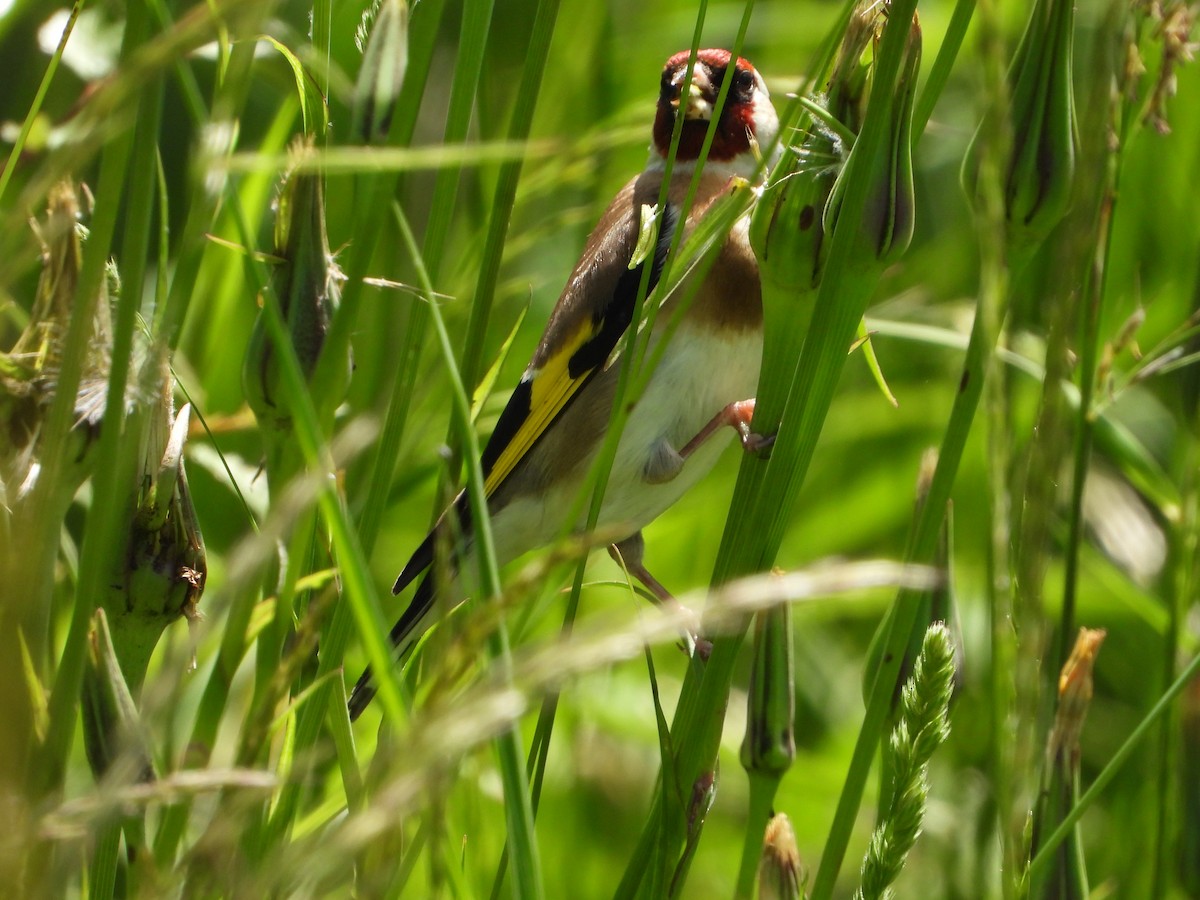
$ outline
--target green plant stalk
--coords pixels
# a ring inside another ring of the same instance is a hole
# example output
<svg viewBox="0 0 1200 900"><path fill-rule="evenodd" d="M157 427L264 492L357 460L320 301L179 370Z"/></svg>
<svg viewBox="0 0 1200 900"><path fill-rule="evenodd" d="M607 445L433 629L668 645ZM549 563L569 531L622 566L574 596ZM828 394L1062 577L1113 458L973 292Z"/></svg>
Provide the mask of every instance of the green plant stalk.
<svg viewBox="0 0 1200 900"><path fill-rule="evenodd" d="M260 705L267 700L289 635L293 633L293 625L298 607L297 581L317 568L319 532L316 513L310 507L300 515L287 541L286 562L283 573L279 572L277 555L264 569L260 595L264 598L274 597L274 613L271 621L259 634L255 642L255 680L252 700L247 713L247 722L256 716ZM277 467L273 481L272 498L282 497L284 482ZM330 438L331 424L322 431L326 440ZM304 469L290 467L297 475ZM251 760L241 760L242 765L251 765Z"/></svg>
<svg viewBox="0 0 1200 900"><path fill-rule="evenodd" d="M41 796L57 790L61 785L73 736L85 653L88 623L103 594L99 573L104 572L119 530L108 519L120 515L121 474L129 470L119 465L125 408L125 392L140 292L133 285L120 296L105 413L99 438L93 509L104 521L91 517L81 552L80 576L68 632L50 700L50 723L37 768L30 781ZM92 228L83 249L83 264L77 288L73 314L65 344L56 394L47 418L42 473L35 491L52 488L61 475L68 433L73 428L75 404L87 342L119 216L122 192L136 134L131 128L116 137L103 153ZM138 178L130 206L134 234L148 228L153 192L153 178ZM146 40L150 23L143 7L128 14L121 59L129 59ZM31 546L42 548L51 566L57 553L60 522L44 515ZM51 578L25 587L34 605L47 602ZM149 125L156 125L158 112L151 108ZM139 102L139 110L147 109L147 103ZM140 253L145 254L144 234ZM135 157L145 164L143 153ZM155 106L152 93L148 106Z"/></svg>
<svg viewBox="0 0 1200 900"><path fill-rule="evenodd" d="M821 900L830 896L851 835L862 793L883 728L906 647L916 624L923 594L903 588L897 595L890 613L891 624L883 643L882 661L872 684L863 721L839 802L811 893L812 900ZM974 415L980 401L989 359L994 349L997 334L987 327L988 316L977 312L968 345L959 392L956 397L938 455L938 463L931 481L928 496L919 513L905 556L906 562L917 563L931 560L936 552L939 533Z"/></svg>
<svg viewBox="0 0 1200 900"><path fill-rule="evenodd" d="M1195 570L1196 526L1195 458L1193 442L1181 442L1183 461L1178 470L1182 474L1181 497L1183 514L1177 520L1163 523L1167 542L1167 555L1160 581L1163 600L1167 610L1167 625L1163 635L1162 658L1162 685L1167 688L1175 676L1182 631L1193 594L1193 574ZM1164 896L1169 872L1175 868L1185 839L1181 837L1182 828L1171 834L1172 818L1180 816L1181 776L1183 747L1181 710L1173 708L1166 713L1157 735L1157 819L1155 825L1155 865L1153 869L1152 896Z"/></svg>
<svg viewBox="0 0 1200 900"><path fill-rule="evenodd" d="M312 380L318 386L335 375L335 368L346 352L358 321L364 287L363 281L391 213L391 205L399 179L399 172L389 171L384 173L370 172L354 179L356 238L348 244L344 258L345 279L340 306L330 325L323 350ZM386 138L386 147L407 146L414 131L444 7L444 0L424 0L414 6L409 24L409 61L405 71L405 78ZM403 416L400 422L385 434L390 440L394 434L395 445L382 442L374 458L370 488L361 517L369 527L364 531L365 547L373 546L391 478L396 449L402 436ZM403 380L399 371L392 386L388 418L392 418L391 407L407 408L412 383ZM408 357L419 349L418 335L410 333ZM400 397L396 397L396 384L406 388Z"/></svg>
<svg viewBox="0 0 1200 900"><path fill-rule="evenodd" d="M350 605L372 665L378 672L379 696L384 712L398 721L404 716L403 704L395 677L387 663L390 655L384 639L387 629L362 548L357 541L347 513L330 481L325 480L316 500L330 538L342 579L343 594L341 605ZM307 381L263 265L253 255L245 258L255 273L263 300L264 322L278 362L281 394L292 414L294 432L308 470L334 471L319 422L317 409L307 391ZM291 781L280 791L275 816L262 827L252 828L250 851L258 851L278 840L292 824L299 785ZM181 811L165 821L156 841L155 852L159 859L170 858L186 824L187 810L181 806ZM207 687L204 700L212 699L212 706L197 718L214 728L224 702L228 681L213 678ZM303 711L316 708L314 728L318 728L325 709L325 693L329 688L327 679L315 688L311 702L304 704ZM248 246L252 234L235 196L228 199L244 241ZM237 648L232 646L228 658L235 670ZM189 878L199 877L201 873L194 868ZM242 613L248 620L252 607Z"/></svg>
<svg viewBox="0 0 1200 900"><path fill-rule="evenodd" d="M433 287L408 223L398 205L394 203L393 210L408 252L417 270L420 286L425 296L451 384L455 415L469 462L467 487L473 513L475 549L479 562L479 581L483 595L490 598L499 597L501 586L489 519L478 445L470 413L470 402L457 368L453 347L433 294ZM506 819L513 863L513 895L520 900L544 896L527 779L522 758L519 724L515 723L495 740L504 791ZM511 660L506 629L501 619L499 627L489 636L489 652L499 669L499 675L503 683L510 684L512 679Z"/></svg>
<svg viewBox="0 0 1200 900"><path fill-rule="evenodd" d="M744 842L734 896L740 900L751 900L754 896L759 864L763 850L762 828L758 826L769 821L774 811L774 804L781 777L759 773L748 773L749 799L747 810L748 820L744 829Z"/></svg>
<svg viewBox="0 0 1200 900"><path fill-rule="evenodd" d="M1039 540L1031 540L1028 529L1015 538L1012 532L1023 524L1030 529L1030 518L1012 507L1021 504L1028 495L1022 494L1015 501L1010 490L1010 401L1007 380L994 371L991 378L985 377L984 413L986 494L989 534L986 551L986 588L989 644L988 675L991 736L989 754L1004 870L1016 864L1016 850L1008 820L1015 793L1014 758L1020 745L1028 743L1028 732L1019 730L1014 738L1014 713L1021 690L1017 683L1023 670L1013 622L1018 621L1030 626L1040 625L1031 597L1040 597L1040 592L1031 585L1024 597L1024 581L1015 573L1021 565L1037 565L1044 548ZM1004 259L1009 245L995 236L1007 234L998 178L987 178L980 229L980 297L976 317L984 317L984 310L996 311L988 324L993 352L1003 327L999 310L1006 309L1012 297L1011 272Z"/></svg>
<svg viewBox="0 0 1200 900"><path fill-rule="evenodd" d="M1045 870L1053 861L1056 849L1068 836L1085 811L1098 797L1132 754L1142 740L1148 735L1159 719L1170 711L1171 705L1188 685L1200 672L1200 654L1190 661L1177 678L1134 729L1058 826L1047 838L1029 865L1028 877L1032 883L1045 875Z"/></svg>
<svg viewBox="0 0 1200 900"><path fill-rule="evenodd" d="M85 3L85 0L75 0L59 41L47 64L45 72L3 169L0 173L0 199L2 199L27 143L31 131L40 113L43 102L56 73L67 43Z"/></svg>
<svg viewBox="0 0 1200 900"><path fill-rule="evenodd" d="M1107 156L1102 201L1097 204L1096 234L1098 247L1087 277L1079 339L1079 367L1080 376L1070 501L1067 514L1068 533L1064 557L1064 579L1063 600L1055 658L1058 664L1051 671L1059 670L1069 657L1073 639L1076 598L1079 575L1079 560L1084 531L1083 498L1091 457L1096 419L1094 407L1097 369L1100 343L1099 330L1102 312L1106 305L1106 266L1113 240L1113 211L1119 196L1122 152L1118 148Z"/></svg>
<svg viewBox="0 0 1200 900"><path fill-rule="evenodd" d="M104 822L97 829L88 878L88 898L113 898L115 895L120 839L122 829L121 822Z"/></svg>
<svg viewBox="0 0 1200 900"><path fill-rule="evenodd" d="M477 278L460 366L465 387L474 390L477 386L485 339L518 184L523 165L522 159L518 158L501 164L489 209L490 213L480 269ZM506 138L514 144L529 140L533 118L561 0L539 0L536 11L516 99Z"/></svg>
<svg viewBox="0 0 1200 900"><path fill-rule="evenodd" d="M404 718L403 703L395 677L388 662L391 656L386 643L387 628L362 547L358 542L346 510L330 482L317 496L318 508L331 541L343 583L344 597L338 608L349 606L361 633L371 666L378 672L379 693L385 713L398 722ZM317 407L308 393L308 383L284 323L281 310L260 262L247 256L262 287L264 320L280 369L280 387L292 417L294 432L305 461L306 470L335 471L324 440ZM312 746L324 716L328 679L322 679L311 702L304 705L298 717L295 742L297 750ZM262 839L267 844L277 841L291 825L301 786L293 781L284 785ZM329 647L323 634L317 679L339 664L349 632L346 620L335 613L329 629ZM250 229L234 198L230 198L245 242L250 240ZM223 702L218 690L214 692L214 702Z"/></svg>
<svg viewBox="0 0 1200 900"><path fill-rule="evenodd" d="M919 143L938 100L948 80L976 8L976 0L956 0L951 18L924 86L915 104L912 127L915 142Z"/></svg>
<svg viewBox="0 0 1200 900"><path fill-rule="evenodd" d="M494 9L494 0L467 0L463 5L461 37L459 42L443 140L444 146L465 142L478 95L489 29ZM443 260L455 209L462 168L456 165L439 168L435 181L429 219L426 226L422 248L422 263L432 284L436 286L440 280ZM416 350L410 357L411 377L415 377L429 321L429 309L424 303L413 308L408 325ZM451 480L457 477L459 463L455 458L463 446L453 417L449 425L448 445L452 448L452 460L446 472ZM434 518L441 513L442 499L447 493L444 474L435 493ZM490 298L480 298L477 294L472 305L472 318L480 304L490 302ZM432 294L427 299L429 305L438 302ZM463 381L468 391L475 386L469 381Z"/></svg>
<svg viewBox="0 0 1200 900"><path fill-rule="evenodd" d="M351 815L355 815L365 807L366 799L365 789L358 763L352 727L349 718L347 703L348 699L344 683L341 679L334 679L332 689L327 695L329 728L334 743L342 779L347 811Z"/></svg>
<svg viewBox="0 0 1200 900"><path fill-rule="evenodd" d="M311 27L313 49L322 63L313 74L314 79L322 96L326 97L329 93L329 82L328 75L331 65L332 0L313 0ZM318 136L327 139L328 134Z"/></svg>
<svg viewBox="0 0 1200 900"><path fill-rule="evenodd" d="M1099 308L1102 302L1103 274L1095 270L1089 280L1091 289L1084 305L1080 359L1080 391L1075 434L1070 501L1067 514L1068 532L1065 550L1063 599L1055 657L1060 668L1069 654L1074 628L1076 600L1080 570L1080 553L1085 525L1083 510L1083 500L1094 437L1093 403L1099 338ZM1102 211L1101 215L1108 219L1107 227L1101 230L1107 234L1106 241L1111 240L1111 218ZM1097 268L1104 264L1097 261Z"/></svg>
<svg viewBox="0 0 1200 900"><path fill-rule="evenodd" d="M760 479L749 474L763 462L750 456L743 461L713 580L718 585L736 576L770 567L781 540L783 528L811 457L839 375L876 276L874 270L853 257L862 245L860 236L870 179L861 176L884 150L885 134L890 125L891 89L897 80L916 2L902 0L892 6L877 63L871 102L875 109L867 118L850 159L842 208L832 240L810 330L790 383L777 441L760 489L751 496L747 486ZM714 640L713 652L702 674L689 669L672 728L677 750L677 784L688 786L713 765L737 653L744 636L744 628ZM676 857L686 838L687 824L677 816L668 818L659 797L652 811L618 896L628 896L640 878L637 869L652 851L667 859ZM766 404L779 402L772 394L787 383L786 374L765 370L759 386L759 401ZM787 304L791 297L771 298L764 283L764 309L771 302ZM906 644L911 621L902 638ZM878 734L873 735L870 746L877 744Z"/></svg>
<svg viewBox="0 0 1200 900"><path fill-rule="evenodd" d="M182 249L175 261L174 273L166 299L155 311L154 333L173 350L177 346L183 325L187 316L207 244L204 236L210 229L218 207L203 178L194 178L186 204L187 214L178 246ZM252 78L255 43L250 41L234 43L229 56L229 63L219 84L208 120L212 122L234 122L243 108ZM275 0L260 0L264 16L269 16ZM232 154L232 144L226 152Z"/></svg>
<svg viewBox="0 0 1200 900"><path fill-rule="evenodd" d="M880 806L879 822L874 831L861 870L861 886L855 894L856 900L877 900L890 894L889 886L899 874L918 836L925 811L928 790L927 775L928 764L933 754L949 734L948 712L955 670L953 643L945 624L935 622L926 629L912 671L901 692L897 721L889 741L889 751L894 763L892 784Z"/></svg>
<svg viewBox="0 0 1200 900"><path fill-rule="evenodd" d="M382 432L368 463L369 472L364 488L356 493L363 497L358 523L360 538L368 554L373 549L382 519L400 450L418 372L418 362L422 349L424 329L408 327L394 376L386 389L386 410ZM399 177L396 172L363 174L357 181L356 196L364 198L361 212L356 210L355 221L363 223L360 232L347 249L344 268L346 275L341 305L327 336L326 347L348 341L356 320L364 276L389 216ZM386 136L388 146L405 145L411 140L444 4L443 0L424 0L411 12L409 48L411 56L391 126ZM335 611L330 631L344 629L349 633L348 622L339 622L339 611ZM424 311L414 308L410 317L425 315ZM318 378L324 364L318 363Z"/></svg>
<svg viewBox="0 0 1200 900"><path fill-rule="evenodd" d="M795 716L795 676L792 649L792 618L789 604L760 611L756 620L754 643L754 656L747 694L747 724L739 759L748 776L750 793L742 856L734 896L751 900L762 855L763 835L773 814L776 793L795 756L794 724Z"/></svg>
<svg viewBox="0 0 1200 900"><path fill-rule="evenodd" d="M488 33L492 20L494 0L465 0L447 116L442 143L447 146L466 142L483 66ZM429 219L422 244L422 257L431 281L436 286L440 278L445 249L453 217L462 168L458 166L444 166L438 169L435 179Z"/></svg>

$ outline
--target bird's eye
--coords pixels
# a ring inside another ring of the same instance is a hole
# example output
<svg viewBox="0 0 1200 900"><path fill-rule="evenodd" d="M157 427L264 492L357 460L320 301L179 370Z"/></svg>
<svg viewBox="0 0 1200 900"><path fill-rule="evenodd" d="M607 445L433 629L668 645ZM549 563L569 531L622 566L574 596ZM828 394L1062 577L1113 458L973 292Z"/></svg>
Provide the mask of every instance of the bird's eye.
<svg viewBox="0 0 1200 900"><path fill-rule="evenodd" d="M750 71L738 68L735 73L733 88L741 95L747 96L752 93L755 79L753 75Z"/></svg>

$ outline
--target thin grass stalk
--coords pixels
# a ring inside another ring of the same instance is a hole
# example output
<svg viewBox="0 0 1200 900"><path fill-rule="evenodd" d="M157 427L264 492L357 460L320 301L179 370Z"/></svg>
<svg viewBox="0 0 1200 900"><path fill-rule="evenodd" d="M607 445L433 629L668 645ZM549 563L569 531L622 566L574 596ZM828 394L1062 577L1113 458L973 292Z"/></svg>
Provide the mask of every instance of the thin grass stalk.
<svg viewBox="0 0 1200 900"><path fill-rule="evenodd" d="M1029 864L1028 879L1032 883L1045 876L1047 867L1053 863L1056 849L1066 839L1082 816L1113 779L1141 742L1170 710L1171 706L1189 684L1200 672L1200 655L1197 655L1184 667L1179 676L1161 696L1144 718L1140 721L1058 826L1047 838Z"/></svg>
<svg viewBox="0 0 1200 900"><path fill-rule="evenodd" d="M98 830L92 855L92 860L88 873L88 897L101 900L115 896L118 867L118 861L122 826L119 820L100 825Z"/></svg>
<svg viewBox="0 0 1200 900"><path fill-rule="evenodd" d="M1094 405L1100 339L1099 328L1106 297L1106 263L1113 240L1113 212L1118 195L1121 152L1119 148L1107 154L1101 200L1097 205L1095 232L1097 238L1096 251L1085 280L1083 314L1079 327L1079 404L1076 410L1075 435L1070 499L1067 512L1068 532L1066 543L1063 597L1055 654L1056 668L1061 668L1069 658L1075 629L1075 616L1080 570L1080 553L1085 525L1083 510L1083 500L1093 447L1095 414Z"/></svg>
<svg viewBox="0 0 1200 900"><path fill-rule="evenodd" d="M976 9L976 0L956 0L954 8L934 61L929 71L925 84L916 101L913 116L913 132L915 141L920 142L937 103L948 81Z"/></svg>
<svg viewBox="0 0 1200 900"><path fill-rule="evenodd" d="M183 326L188 314L206 248L205 234L210 230L217 207L216 198L221 194L210 190L203 177L195 176L186 203L187 214L178 245L181 249L175 260L174 272L165 302L156 308L153 332L173 350L177 346ZM254 41L240 41L234 43L229 53L229 63L219 84L206 122L212 127L231 126L238 119L253 79L252 73L255 49ZM269 16L275 0L259 0L262 16ZM235 149L232 141L219 149L219 154L227 157ZM210 160L210 167L218 160Z"/></svg>
<svg viewBox="0 0 1200 900"><path fill-rule="evenodd" d="M482 363L483 348L510 222L523 163L520 157L501 164L489 209L490 213L460 364L464 385L472 391L476 388ZM561 0L539 0L536 10L514 106L506 137L509 142L517 144L528 141Z"/></svg>
<svg viewBox="0 0 1200 900"><path fill-rule="evenodd" d="M358 521L360 539L368 556L374 547L393 478L416 382L421 345L420 336L415 329L407 328L403 346L399 350L393 378L382 393L386 408L382 432L368 463L369 474L360 493L363 499ZM412 11L409 34L409 57L403 84L386 138L389 145L406 145L411 139L431 61L437 29L444 4L441 0L425 0ZM357 303L364 275L384 224L389 219L391 199L399 179L392 172L381 175L365 174L358 179L365 208L355 219L364 223L361 232L347 250L345 268L347 279L343 289L342 310ZM329 630L348 633L348 620L342 619L340 609L335 611ZM334 339L332 327L328 341Z"/></svg>
<svg viewBox="0 0 1200 900"><path fill-rule="evenodd" d="M501 587L487 508L478 444L470 414L470 403L458 371L452 344L436 303L432 285L408 223L396 203L393 210L407 249L413 261L438 339L450 382L460 438L464 444L469 462L467 487L471 502L476 554L479 558L479 579L482 595L491 598L500 596ZM513 722L496 740L509 840L512 848L513 870L513 894L519 900L544 896L527 779L522 759L519 725ZM498 667L501 683L511 684L512 673L507 631L501 618L498 628L489 635L489 652Z"/></svg>
<svg viewBox="0 0 1200 900"><path fill-rule="evenodd" d="M335 472L315 403L308 393L308 383L282 318L282 313L263 267L252 255L245 258L256 282L262 285L264 320L278 362L282 400L291 413L292 425L304 462L296 470ZM386 627L363 552L331 479L316 498L324 525L330 536L342 581L346 600L338 607L349 605L361 630L374 630L365 642L373 668L389 658L385 640ZM293 739L296 750L305 750L314 743L325 711L325 698L330 682L322 676L339 664L349 631L343 618L334 640L323 642L312 701L303 705ZM252 847L261 854L266 847L279 841L292 825L301 785L294 781L287 781L279 794L274 812L258 835L251 831ZM386 690L390 698L382 703L386 712L402 718L402 703L394 674L388 669L380 678L380 693ZM313 550L316 531L315 527L298 529L292 547ZM235 197L228 202L235 211L244 244L252 240L251 232ZM297 555L292 553L287 579L294 589L295 570L291 564ZM217 689L213 694L214 704L224 702ZM321 360L329 357L323 350Z"/></svg>
<svg viewBox="0 0 1200 900"><path fill-rule="evenodd" d="M0 172L0 199L2 199L28 141L29 136L37 120L47 93L56 73L64 51L79 16L85 4L85 0L75 0L57 45L47 63L47 67L4 167Z"/></svg>
<svg viewBox="0 0 1200 900"><path fill-rule="evenodd" d="M485 335L495 294L503 252L523 162L519 159L502 165L490 207L491 212L461 360L461 368L464 385L471 390L476 389ZM560 0L539 0L531 32L517 97L508 131L509 141L524 141L528 139L560 6ZM530 782L530 805L532 816L536 819L559 695L552 692L543 699L526 763L526 775ZM507 838L493 882L491 897L496 899L502 886L509 855ZM578 604L579 590L573 585L563 630L569 631ZM577 569L576 576L581 589L582 569Z"/></svg>
<svg viewBox="0 0 1200 900"><path fill-rule="evenodd" d="M1195 596L1200 498L1196 481L1195 427L1188 430L1193 440L1185 443L1181 453L1181 517L1167 529L1168 552L1162 580L1168 612L1168 622L1163 644L1163 680L1166 685L1174 678L1183 630L1191 600ZM1187 890L1186 876L1179 861L1188 842L1186 827L1180 823L1172 834L1170 825L1187 819L1188 789L1185 772L1190 763L1182 758L1189 752L1184 728L1186 700L1167 712L1159 732L1156 840L1156 864L1153 870L1152 887L1158 896L1163 894L1170 873L1174 871L1179 884Z"/></svg>
<svg viewBox="0 0 1200 900"><path fill-rule="evenodd" d="M890 120L892 95L906 47L916 3L905 0L892 6L876 66L869 112L844 175L846 187L805 348L797 362L776 445L767 467L768 480L754 498L746 497L748 474L762 462L748 457L743 462L713 580L718 585L738 575L770 566L781 540L784 520L790 511L812 453L839 374L875 277L865 272L855 254L863 252L860 235L869 188L874 180L864 175L883 151ZM724 717L724 709L743 632L716 638L711 656L701 675L694 667L685 680L672 731L677 749L677 783L686 790L712 765ZM687 824L677 816L668 817L660 799L653 808L622 889L623 897L640 879L633 868L653 846L668 859L676 858L685 840ZM768 399L766 387L782 373L765 372L760 382L760 401Z"/></svg>
<svg viewBox="0 0 1200 900"><path fill-rule="evenodd" d="M1039 624L1032 613L1021 612L1029 605L1024 580L1013 570L1031 556L1040 560L1043 545L1012 536L1015 515L1019 521L1024 495L1013 496L1009 480L1012 444L1011 397L1004 374L991 365L984 373L984 398L986 495L989 529L986 552L986 589L990 645L988 677L991 723L991 768L1003 858L1015 862L1020 845L1013 840L1016 824L1008 819L1018 788L1014 775L1018 741L1013 735L1021 691L1016 683L1021 664L1019 634L1024 642L1033 643L1028 629ZM1007 310L1012 299L1012 274L1005 262L1008 246L995 235L1004 234L1004 213L1002 200L995 191L980 204L985 207L977 233L980 250L980 298L976 313L977 320L989 310L998 312L987 325L993 355L1005 329L1002 310ZM1021 544L1034 548L1022 559Z"/></svg>
<svg viewBox="0 0 1200 900"><path fill-rule="evenodd" d="M129 128L104 148L91 231L83 249L83 260L70 327L66 338L55 398L47 416L42 474L34 491L52 487L61 476L68 433L74 425L75 405L88 338L120 212L122 192L133 147L134 131ZM119 530L93 516L82 547L80 575L67 638L63 649L50 700L50 723L36 772L30 773L37 795L58 791L64 776L73 735L85 654L88 624L104 590L98 581ZM104 420L101 427L93 511L106 519L119 512L120 474L129 470L117 464L125 407L125 390L132 347L132 332L141 292L132 287L119 298L118 327L124 330L115 340ZM148 19L141 8L128 14L121 58L129 59L145 41L148 34ZM32 536L32 544L52 562L57 553L60 522L43 515L40 531ZM134 217L150 215L153 181L139 180ZM51 578L25 586L30 603L46 603Z"/></svg>
<svg viewBox="0 0 1200 900"><path fill-rule="evenodd" d="M400 179L397 171L363 173L354 181L356 236L347 246L343 268L345 275L341 304L330 325L323 352L313 376L313 383L320 384L333 374L338 360L344 355L357 326L364 282L380 238L391 215L391 205ZM386 147L406 146L410 143L422 101L444 7L444 0L424 0L414 6L409 24L409 58L402 87L383 142ZM390 390L385 437L375 455L362 515L364 547L373 547L394 466L395 453L403 434L403 425L415 375L415 363L399 369ZM410 329L402 359L408 360L421 349L416 332ZM340 626L336 612L331 628Z"/></svg>
<svg viewBox="0 0 1200 900"><path fill-rule="evenodd" d="M311 31L312 48L322 63L311 73L322 96L327 97L329 93L329 73L332 62L331 46L332 30L332 0L314 0L312 8ZM328 133L322 137L328 138Z"/></svg>
<svg viewBox="0 0 1200 900"><path fill-rule="evenodd" d="M971 337L983 350L977 369L965 364L963 379L974 382L975 394L965 405L976 406L995 351L1010 291L1005 201L1003 195L1003 174L1009 169L1009 136L1003 125L1010 120L1006 59L998 10L993 0L985 0L978 8L985 102L989 106L972 147L978 150L978 196L976 233L980 250L980 290ZM1012 804L1013 781L1010 756L1006 742L1014 702L1011 673L1015 667L1016 649L1011 627L1011 596L1008 586L1008 545L1004 537L1008 511L997 507L1006 498L1005 463L990 445L1008 444L1004 432L1005 410L999 409L992 412L987 462L989 539L985 544L989 650L987 679L989 699L989 757L995 820L999 824L1000 854L1005 870L1010 872L1017 861L1005 817ZM1001 895L1011 899L1014 879L1001 877ZM971 414L965 407L962 425L969 431Z"/></svg>
<svg viewBox="0 0 1200 900"><path fill-rule="evenodd" d="M494 0L465 0L448 110L442 143L451 146L466 141L483 69L485 48L493 14ZM461 167L448 165L439 168L435 180L429 217L422 245L422 257L431 282L436 286L441 278L442 263L455 209L459 181L462 171ZM424 331L424 317L417 317L410 327Z"/></svg>
<svg viewBox="0 0 1200 900"><path fill-rule="evenodd" d="M488 35L494 8L494 0L466 0L463 5L461 34L456 59L443 142L447 146L464 143L467 137L473 110L478 99ZM439 167L435 180L429 218L426 226L422 248L422 262L431 283L436 286L440 280L443 259L455 211L462 168L454 166ZM436 518L442 511L447 490L442 481L457 479L462 444L456 421L452 418L448 425L448 444L451 448L451 462L439 479L432 516ZM430 309L426 304L417 304L412 309L407 327L415 343L415 350L409 361L414 376L419 363L427 329ZM472 317L482 300L476 295L472 307ZM427 304L436 303L436 298L430 293ZM465 389L474 388L470 382L464 382Z"/></svg>
<svg viewBox="0 0 1200 900"><path fill-rule="evenodd" d="M372 666L379 668L378 687L382 708L397 720L403 717L403 705L394 675L386 664L389 654L383 637L387 629L363 552L357 541L347 513L330 480L324 479L315 499L331 541L342 579L345 604L351 606ZM264 322L279 368L279 385L283 401L291 412L294 432L307 469L319 471L334 471L334 465L320 425L317 410L307 390L307 380L293 346L280 307L261 262L249 254L245 259L260 287ZM269 822L261 837L252 836L252 841L274 842L292 823L289 805L289 815ZM251 244L251 231L236 197L229 200L245 244ZM160 841L176 842L186 821L186 810L173 820L169 834L159 833ZM328 690L328 683L315 687L314 701L305 707L318 707L317 724L324 713L324 691ZM189 884L194 887L212 876L202 868L192 867L188 877ZM209 685L215 707L224 703L219 685L214 679ZM284 787L279 806L294 801L295 783ZM169 845L156 843L156 854L161 858L172 849Z"/></svg>

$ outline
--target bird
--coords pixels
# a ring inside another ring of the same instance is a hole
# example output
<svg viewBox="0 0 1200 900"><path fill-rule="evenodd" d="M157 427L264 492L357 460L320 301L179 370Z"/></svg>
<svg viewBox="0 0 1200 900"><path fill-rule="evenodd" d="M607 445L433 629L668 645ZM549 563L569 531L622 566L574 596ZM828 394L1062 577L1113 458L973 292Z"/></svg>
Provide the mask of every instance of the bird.
<svg viewBox="0 0 1200 900"><path fill-rule="evenodd" d="M659 300L653 294L679 228L687 235L736 179L758 180L765 168L762 156L775 146L779 125L764 79L751 63L723 48L703 50L672 54L662 69L648 164L617 193L595 227L550 316L536 351L501 413L480 459L497 562L502 565L585 524L568 521L609 425L620 368L618 357L634 314L644 266L649 265L647 302L661 302L649 339L650 349L666 339L659 362L625 421L599 514L596 530L621 536L608 549L658 600L671 596L644 566L642 530L709 472L729 441L718 439L732 425L745 451L762 451L773 440L750 429L762 352L762 301L757 263L749 243L748 217L742 216L729 231L669 340L666 326L685 289ZM449 528L458 536L449 553L452 572L466 567L471 557L471 508L465 492L459 494L400 572L392 592L398 594L423 574L411 602L390 633L395 657L404 656L429 626L436 593L433 566L437 535ZM657 210L678 115L683 118L653 250L634 266L646 209ZM376 692L369 667L358 681L348 702L351 718L357 720ZM682 210L713 117L718 119L690 209ZM733 79L721 106L718 96L725 79Z"/></svg>

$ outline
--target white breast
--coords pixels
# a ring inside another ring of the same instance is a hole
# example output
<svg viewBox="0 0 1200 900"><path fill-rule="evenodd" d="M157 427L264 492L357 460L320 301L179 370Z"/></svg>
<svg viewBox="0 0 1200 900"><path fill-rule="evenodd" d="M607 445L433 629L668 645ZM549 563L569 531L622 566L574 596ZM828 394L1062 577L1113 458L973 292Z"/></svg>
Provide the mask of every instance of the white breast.
<svg viewBox="0 0 1200 900"><path fill-rule="evenodd" d="M728 404L753 397L761 364L761 334L755 330L720 337L707 330L698 331L683 324L672 337L646 389L626 423L611 472L598 524L602 528L613 527L632 535L655 519L709 472L734 435L733 428L723 427L687 459L675 479L661 484L649 484L643 476L647 464L663 437L678 451ZM505 507L492 519L498 558L502 563L558 537L564 524L562 518L578 499L566 489L556 489L544 498L522 498ZM586 510L577 527L585 526Z"/></svg>
<svg viewBox="0 0 1200 900"><path fill-rule="evenodd" d="M599 520L602 525L628 524L634 532L655 519L709 472L734 435L733 428L722 428L687 459L677 478L662 484L648 484L642 474L659 441L664 438L678 451L728 404L754 396L761 360L761 336L754 331L726 337L681 327L670 343L645 392L633 410L623 433Z"/></svg>

